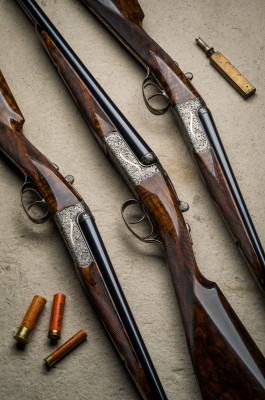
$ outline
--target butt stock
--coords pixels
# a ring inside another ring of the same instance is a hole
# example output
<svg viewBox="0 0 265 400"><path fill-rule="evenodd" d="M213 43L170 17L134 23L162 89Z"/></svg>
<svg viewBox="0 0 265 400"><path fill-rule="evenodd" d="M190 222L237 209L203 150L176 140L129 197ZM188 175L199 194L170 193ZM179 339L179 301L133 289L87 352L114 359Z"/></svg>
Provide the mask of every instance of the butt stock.
<svg viewBox="0 0 265 400"><path fill-rule="evenodd" d="M189 351L204 400L223 400L227 399L240 400L247 400L251 399L262 400L265 396L265 359L233 310L216 283L209 281L201 275L196 264L188 231L173 190L166 177L159 173L135 188L140 200L148 211L157 228L164 245L166 259L171 272L186 335Z"/></svg>
<svg viewBox="0 0 265 400"><path fill-rule="evenodd" d="M155 114L163 114L170 106L176 119L178 127L184 138L191 148L196 165L209 192L212 197L241 253L254 277L262 290L265 290L265 254L232 170L213 120L199 94L189 80L172 59L142 28L142 22L144 14L137 0L86 0L81 0L88 8L135 57L147 69L147 76L144 81L143 87L144 99L149 110ZM162 95L166 94L168 105L160 110L154 109L145 96L145 84L155 84L160 90ZM196 146L204 135L207 145L205 150ZM199 133L197 138L195 132L191 132L190 126L193 120ZM212 177L213 164L220 175ZM203 109L205 118L198 115ZM194 114L189 117L190 113Z"/></svg>
<svg viewBox="0 0 265 400"><path fill-rule="evenodd" d="M79 195L69 183L63 178L54 165L29 142L22 133L22 128L24 119L15 101L2 73L0 71L0 91L1 95L0 108L0 149L23 173L27 183L27 180L34 184L45 201L49 208L52 214L65 208L77 204L81 199Z"/></svg>
<svg viewBox="0 0 265 400"><path fill-rule="evenodd" d="M136 0L132 1L120 0L108 0L103 2L99 0L81 0L89 9L92 12L104 23L124 46L135 55L138 60L142 63L147 70L150 69L154 77L162 83L168 97L173 105L180 104L184 102L196 99L199 95L188 79L175 62L156 42L152 40L142 27L142 22L144 15L139 4Z"/></svg>
<svg viewBox="0 0 265 400"><path fill-rule="evenodd" d="M1 123L6 125L18 133L22 133L23 124L25 120L9 88L3 75L0 69L0 97L1 95L0 104L0 112L1 120L0 118Z"/></svg>

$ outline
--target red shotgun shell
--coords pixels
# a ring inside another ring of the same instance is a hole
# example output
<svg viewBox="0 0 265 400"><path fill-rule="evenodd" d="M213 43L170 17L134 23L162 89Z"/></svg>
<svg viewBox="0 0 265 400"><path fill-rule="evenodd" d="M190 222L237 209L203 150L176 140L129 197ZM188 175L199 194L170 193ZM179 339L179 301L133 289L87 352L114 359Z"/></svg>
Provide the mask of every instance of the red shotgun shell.
<svg viewBox="0 0 265 400"><path fill-rule="evenodd" d="M58 361L73 349L85 339L86 339L87 335L87 333L83 330L81 330L78 332L72 337L57 349L47 357L44 360L47 366L51 367Z"/></svg>
<svg viewBox="0 0 265 400"><path fill-rule="evenodd" d="M63 317L65 301L65 295L61 294L55 294L53 300L52 310L51 314L49 330L48 334L48 338L55 340L59 339L61 337L61 333Z"/></svg>
<svg viewBox="0 0 265 400"><path fill-rule="evenodd" d="M19 329L18 329L17 333L14 337L17 341L22 343L27 344L30 339L33 330L41 312L46 302L46 299L40 296L36 295L33 299L27 311Z"/></svg>

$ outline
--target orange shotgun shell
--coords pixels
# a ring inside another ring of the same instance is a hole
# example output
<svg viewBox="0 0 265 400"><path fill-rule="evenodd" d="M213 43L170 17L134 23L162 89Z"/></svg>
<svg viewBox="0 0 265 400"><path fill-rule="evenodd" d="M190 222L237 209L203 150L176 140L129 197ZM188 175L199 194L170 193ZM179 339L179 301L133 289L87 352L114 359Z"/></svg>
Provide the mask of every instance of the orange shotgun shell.
<svg viewBox="0 0 265 400"><path fill-rule="evenodd" d="M42 310L46 302L46 299L40 296L36 295L33 299L28 309L19 329L18 329L17 333L14 337L16 341L26 344L28 343L31 337L33 330Z"/></svg>
<svg viewBox="0 0 265 400"><path fill-rule="evenodd" d="M65 295L61 294L55 294L53 300L52 310L51 314L49 330L48 334L48 338L55 340L59 339L61 337L61 333L63 317L65 301Z"/></svg>
<svg viewBox="0 0 265 400"><path fill-rule="evenodd" d="M44 360L47 366L51 367L58 361L73 349L85 339L86 339L87 335L87 333L83 330L81 330L78 332L72 337L57 349L47 357Z"/></svg>

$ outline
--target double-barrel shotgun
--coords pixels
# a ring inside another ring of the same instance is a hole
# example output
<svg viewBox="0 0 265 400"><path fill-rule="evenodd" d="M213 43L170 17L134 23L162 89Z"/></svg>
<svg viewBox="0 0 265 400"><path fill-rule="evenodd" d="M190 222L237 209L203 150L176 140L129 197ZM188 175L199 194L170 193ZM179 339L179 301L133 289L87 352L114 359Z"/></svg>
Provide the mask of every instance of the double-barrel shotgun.
<svg viewBox="0 0 265 400"><path fill-rule="evenodd" d="M219 210L231 234L255 279L263 290L265 289L265 254L243 198L219 135L210 111L201 97L190 81L192 75L183 73L177 64L145 31L142 26L144 14L137 0L81 0L88 8L135 57L147 69L147 75L143 82L143 93L145 102L149 110L155 114L163 114L170 108L176 118L177 125L190 149L201 176L208 190ZM154 96L162 96L166 103L160 108L155 108L149 99ZM153 95L147 92L149 85L156 89Z"/></svg>
<svg viewBox="0 0 265 400"><path fill-rule="evenodd" d="M103 324L126 367L143 400L167 400L166 396L122 290L92 215L87 205L72 185L73 178L70 174L65 178L58 172L58 167L49 161L22 133L24 119L18 106L0 70L0 151L17 167L21 170L25 177L21 193L22 203L26 213L34 223L43 223L51 215L70 253L80 281L99 318Z"/></svg>
<svg viewBox="0 0 265 400"><path fill-rule="evenodd" d="M141 238L147 242L157 242L163 247L172 278L185 331L189 351L204 400L265 400L265 359L217 285L203 277L196 264L189 232L182 214L187 208L186 204L180 201L168 176L154 153L123 115L104 91L34 0L17 0L34 24L40 40L70 92L93 133L103 150L125 180L135 197L127 202L124 207L136 203L140 205L146 218L154 229L154 233Z"/></svg>

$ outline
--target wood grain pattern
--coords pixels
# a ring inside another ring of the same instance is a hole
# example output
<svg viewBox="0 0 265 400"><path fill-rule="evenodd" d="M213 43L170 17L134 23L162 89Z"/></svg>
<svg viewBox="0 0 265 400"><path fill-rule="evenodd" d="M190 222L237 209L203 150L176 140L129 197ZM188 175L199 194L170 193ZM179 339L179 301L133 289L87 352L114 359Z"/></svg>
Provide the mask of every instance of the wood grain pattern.
<svg viewBox="0 0 265 400"><path fill-rule="evenodd" d="M87 295L111 339L122 360L123 360L143 399L156 400L152 392L137 356L128 336L128 335L106 285L96 262L92 262L90 265L79 268L80 279Z"/></svg>
<svg viewBox="0 0 265 400"><path fill-rule="evenodd" d="M187 101L192 100L200 96L185 75L174 61L143 29L141 23L144 15L138 2L133 0L113 0L107 1L85 0L81 0L92 12L96 14L105 25L110 28L115 35L145 66L150 68L154 76L161 84L170 99L172 105L180 104Z"/></svg>
<svg viewBox="0 0 265 400"><path fill-rule="evenodd" d="M60 211L66 207L72 206L80 202L81 198L71 185L65 180L52 163L25 138L21 130L24 120L20 111L2 74L1 73L0 78L0 149L15 165L19 167L22 171L38 188L43 197L46 201L52 213Z"/></svg>
<svg viewBox="0 0 265 400"><path fill-rule="evenodd" d="M191 95L199 96L191 84L187 84L183 77L175 67L171 69L172 61L166 52L161 49L154 43L150 37L146 37L141 25L144 15L137 0L81 0L111 31L132 53L137 59L150 67L158 81L166 91L171 101L172 111L175 104L179 102L184 102L193 98L182 94L182 88L177 85L172 75L175 75L175 79L180 79L185 84ZM240 215L249 213L245 205L239 210L235 202L235 197L232 193L221 169L220 164L217 166L216 155L213 155L213 149L211 153L207 152L195 155L196 163L202 175L204 181L217 206L241 252L250 270L261 288L265 290L265 275L264 252L258 238L250 218L245 222ZM160 73L157 72L157 68L151 60L156 60L159 65ZM222 147L220 139L217 134L217 142ZM217 168L216 175L211 173L214 168ZM178 99L175 95L175 90L180 93ZM171 88L171 93L168 92L167 85ZM241 204L245 203L242 196L241 196ZM230 174L233 175L231 167Z"/></svg>
<svg viewBox="0 0 265 400"><path fill-rule="evenodd" d="M236 203L230 189L226 178L219 163L213 148L212 147L202 153L196 153L195 156L196 161L203 179L209 191L225 221L232 235L252 273L259 283L264 281L264 272L257 255L241 217Z"/></svg>
<svg viewBox="0 0 265 400"><path fill-rule="evenodd" d="M265 359L236 315L216 284L205 279L200 273L197 267L187 229L174 192L170 184L162 174L158 174L136 186L136 191L143 204L148 210L165 247L165 253L171 273L182 318L192 362L201 388L203 399L208 400L247 400L251 399L260 400L265 399Z"/></svg>
<svg viewBox="0 0 265 400"><path fill-rule="evenodd" d="M0 111L1 121L12 129L20 133L21 133L24 122L24 118L11 92L7 84L1 71L0 72Z"/></svg>
<svg viewBox="0 0 265 400"><path fill-rule="evenodd" d="M77 74L66 59L55 45L51 38L47 34L44 30L40 31L40 36L42 43L61 76L68 88L90 128L94 133L100 144L102 145L102 140L108 133L118 130L108 117L104 110L99 106L97 101L87 88L84 83Z"/></svg>

